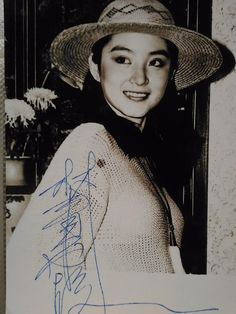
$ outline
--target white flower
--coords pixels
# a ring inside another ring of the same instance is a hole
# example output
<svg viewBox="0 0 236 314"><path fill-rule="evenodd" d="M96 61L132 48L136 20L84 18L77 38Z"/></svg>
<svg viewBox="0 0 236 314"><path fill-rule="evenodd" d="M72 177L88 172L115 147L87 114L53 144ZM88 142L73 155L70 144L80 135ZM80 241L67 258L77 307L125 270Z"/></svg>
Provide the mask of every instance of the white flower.
<svg viewBox="0 0 236 314"><path fill-rule="evenodd" d="M50 105L54 108L56 108L52 101L53 100L57 98L57 96L54 92L49 89L35 87L30 89L25 93L24 97L25 96L27 100L33 107L35 109L44 111L47 110Z"/></svg>
<svg viewBox="0 0 236 314"><path fill-rule="evenodd" d="M17 127L16 122L17 119L20 118L19 120L23 125L24 127L28 127L29 122L34 120L35 118L35 112L33 108L23 100L15 99L6 99L5 102L5 111L6 121L5 123L10 125L11 128Z"/></svg>

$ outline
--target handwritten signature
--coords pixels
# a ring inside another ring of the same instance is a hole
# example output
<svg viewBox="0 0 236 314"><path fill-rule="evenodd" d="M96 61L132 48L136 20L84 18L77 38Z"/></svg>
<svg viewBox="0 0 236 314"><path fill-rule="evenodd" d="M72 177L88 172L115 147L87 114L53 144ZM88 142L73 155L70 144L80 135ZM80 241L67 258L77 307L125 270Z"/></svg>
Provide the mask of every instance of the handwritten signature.
<svg viewBox="0 0 236 314"><path fill-rule="evenodd" d="M64 199L50 208L44 210L43 215L52 213L56 216L41 228L45 231L53 227L59 227L60 239L52 248L49 253L41 254L45 261L36 275L35 280L37 280L47 271L48 277L51 281L54 298L54 314L64 314L81 313L85 307L93 307L102 308L104 314L108 308L127 306L155 306L163 308L172 313L197 313L211 311L218 311L218 308L212 308L188 311L176 311L171 309L160 303L134 302L111 304L105 303L105 296L101 280L99 267L96 252L96 246L93 241L92 249L96 267L96 272L100 291L102 298L101 304L93 304L89 302L93 289L91 284L85 283L86 273L84 266L84 248L81 236L82 229L81 216L82 210L88 210L90 217L90 228L92 240L95 238L91 213L91 189L95 189L96 185L91 180L91 173L94 169L96 165L96 159L94 153L90 152L88 155L87 165L84 172L75 176L73 161L69 158L65 160L63 177L57 182L40 193L39 196L42 197L50 192L50 197L56 198L59 192L64 195ZM74 204L77 204L76 211L71 210ZM76 260L72 261L71 256L76 254Z"/></svg>
<svg viewBox="0 0 236 314"><path fill-rule="evenodd" d="M71 313L72 310L80 313L90 298L92 291L92 284L83 284L87 274L84 270L84 247L81 238L82 227L80 213L84 210L88 210L90 214L91 236L94 239L91 214L91 188L97 188L90 180L90 175L96 164L95 156L91 151L88 156L88 160L86 169L82 174L74 176L74 168L73 161L69 158L65 160L63 177L57 182L40 193L40 198L49 193L55 199L59 192L65 196L62 201L47 209L43 212L43 216L53 212L56 216L46 224L41 230L45 231L50 228L59 226L59 233L61 236L58 243L56 243L49 253L41 255L46 260L34 279L38 280L47 269L49 279L53 279L54 299L54 314ZM100 284L100 288L103 296L103 291L100 278L98 265L96 263L98 280ZM70 297L74 295L77 302L80 294L80 303L70 304L76 300ZM77 205L76 212L71 209L76 202ZM93 245L94 257L96 262L96 251ZM71 256L76 254L76 260L72 261ZM53 272L53 266L57 266L57 271Z"/></svg>

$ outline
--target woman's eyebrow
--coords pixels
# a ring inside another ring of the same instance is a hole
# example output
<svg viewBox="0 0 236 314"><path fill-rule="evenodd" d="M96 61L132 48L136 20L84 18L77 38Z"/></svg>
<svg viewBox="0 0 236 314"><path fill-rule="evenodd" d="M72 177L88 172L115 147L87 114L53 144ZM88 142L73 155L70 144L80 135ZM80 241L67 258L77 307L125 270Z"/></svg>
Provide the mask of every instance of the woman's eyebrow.
<svg viewBox="0 0 236 314"><path fill-rule="evenodd" d="M120 45L113 47L110 52L117 51L125 51L132 52L132 50L123 46L118 46Z"/></svg>
<svg viewBox="0 0 236 314"><path fill-rule="evenodd" d="M166 58L170 58L170 57L169 53L165 50L163 49L158 50L152 51L148 54L152 56L153 55L162 55L166 57ZM122 51L133 52L132 49L130 49L126 47L118 45L114 47L110 50L110 52L117 51Z"/></svg>
<svg viewBox="0 0 236 314"><path fill-rule="evenodd" d="M151 55L162 55L166 57L166 58L170 58L170 55L169 54L166 50L162 49L160 50L156 50L149 53Z"/></svg>

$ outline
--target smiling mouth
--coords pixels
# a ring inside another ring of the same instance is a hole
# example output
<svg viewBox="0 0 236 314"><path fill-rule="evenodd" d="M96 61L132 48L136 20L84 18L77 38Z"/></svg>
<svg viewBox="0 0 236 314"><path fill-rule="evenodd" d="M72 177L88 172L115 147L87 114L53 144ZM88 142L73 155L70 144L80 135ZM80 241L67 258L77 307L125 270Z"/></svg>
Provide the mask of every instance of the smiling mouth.
<svg viewBox="0 0 236 314"><path fill-rule="evenodd" d="M147 99L150 94L146 92L139 92L129 91L125 91L123 92L125 96L131 100L138 101L142 101Z"/></svg>

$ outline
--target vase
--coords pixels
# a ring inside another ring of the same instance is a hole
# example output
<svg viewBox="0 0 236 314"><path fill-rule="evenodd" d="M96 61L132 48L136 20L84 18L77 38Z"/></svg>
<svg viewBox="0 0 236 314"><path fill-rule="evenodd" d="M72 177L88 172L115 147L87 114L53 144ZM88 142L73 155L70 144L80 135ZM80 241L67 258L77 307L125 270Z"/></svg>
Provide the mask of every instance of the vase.
<svg viewBox="0 0 236 314"><path fill-rule="evenodd" d="M6 157L6 186L9 187L27 187L31 186L31 187L35 186L36 182L36 170L35 163L32 157L24 156L22 156L18 158L14 158Z"/></svg>

